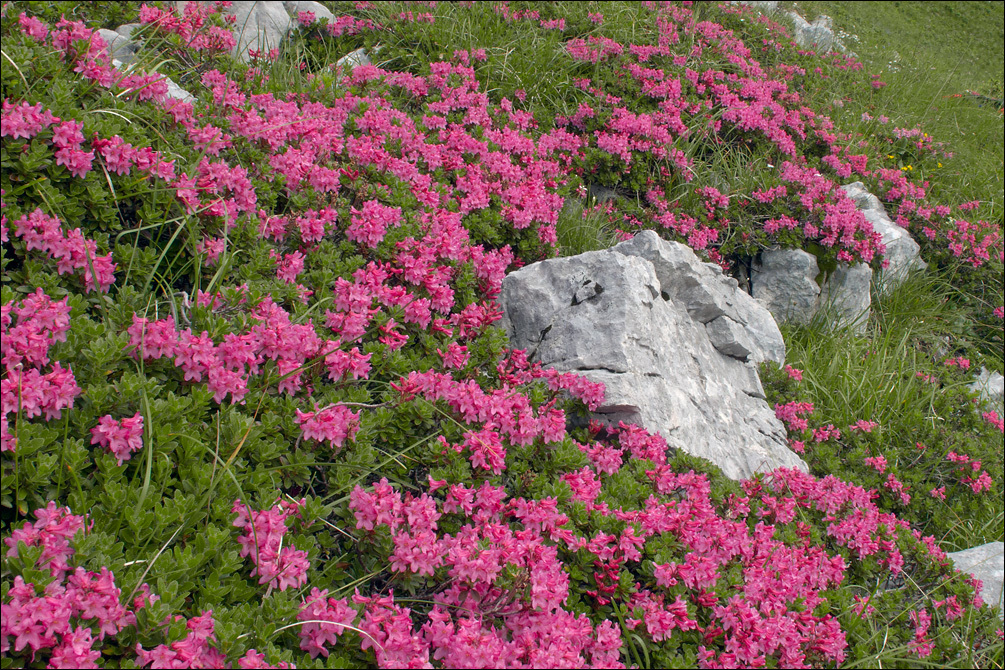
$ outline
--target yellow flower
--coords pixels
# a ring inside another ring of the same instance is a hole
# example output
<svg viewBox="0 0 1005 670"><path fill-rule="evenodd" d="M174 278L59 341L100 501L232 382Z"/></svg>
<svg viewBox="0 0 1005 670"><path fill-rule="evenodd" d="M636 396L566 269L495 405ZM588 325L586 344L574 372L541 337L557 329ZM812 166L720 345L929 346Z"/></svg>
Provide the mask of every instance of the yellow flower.
<svg viewBox="0 0 1005 670"><path fill-rule="evenodd" d="M942 167L943 167L940 161L938 164L937 162L937 167L941 168Z"/></svg>
<svg viewBox="0 0 1005 670"><path fill-rule="evenodd" d="M887 158L892 159L895 157L892 155L887 155Z"/></svg>

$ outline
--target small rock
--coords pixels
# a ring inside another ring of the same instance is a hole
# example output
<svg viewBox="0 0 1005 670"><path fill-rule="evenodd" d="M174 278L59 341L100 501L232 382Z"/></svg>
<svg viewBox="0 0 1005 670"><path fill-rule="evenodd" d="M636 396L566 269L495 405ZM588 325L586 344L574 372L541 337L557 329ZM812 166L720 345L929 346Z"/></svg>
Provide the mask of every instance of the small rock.
<svg viewBox="0 0 1005 670"><path fill-rule="evenodd" d="M972 392L978 394L980 400L990 408L996 410L1001 417L1005 418L1005 377L997 372L991 373L986 368L982 367L979 375L975 377L975 381L968 387Z"/></svg>
<svg viewBox="0 0 1005 670"><path fill-rule="evenodd" d="M98 30L100 36L104 39L108 46L108 52L112 59L116 59L125 64L131 63L139 49L138 45L134 44L128 37L118 32L102 28Z"/></svg>
<svg viewBox="0 0 1005 670"><path fill-rule="evenodd" d="M887 290L903 282L910 271L926 269L927 265L920 257L920 248L909 232L891 220L877 197L866 190L862 182L854 182L841 187L849 198L855 201L857 208L872 225L874 230L881 235L883 243L886 247L885 259L889 261L889 266L879 274L878 280L882 289Z"/></svg>
<svg viewBox="0 0 1005 670"><path fill-rule="evenodd" d="M832 21L829 16L821 15L816 18L812 24L808 22L796 12L790 10L789 15L794 25L794 37L797 45L807 48L813 48L822 54L835 49L838 44L832 29Z"/></svg>
<svg viewBox="0 0 1005 670"><path fill-rule="evenodd" d="M1000 617L1005 618L1005 603L1003 603L1003 584L1005 584L1005 542L991 542L986 544L957 552L948 553L948 557L952 559L957 569L969 573L984 583L980 594L983 600L989 605L998 611Z"/></svg>
<svg viewBox="0 0 1005 670"><path fill-rule="evenodd" d="M364 48L360 48L340 58L336 63L337 67L352 70L360 66L367 65L371 65L372 61Z"/></svg>
<svg viewBox="0 0 1005 670"><path fill-rule="evenodd" d="M828 277L824 285L819 299L818 310L830 311L838 328L850 327L861 335L867 327L871 308L871 292L872 270L867 264L858 264L851 266L841 263Z"/></svg>
<svg viewBox="0 0 1005 670"><path fill-rule="evenodd" d="M777 322L790 323L808 324L816 312L820 290L815 280L819 272L816 257L802 250L792 249L763 251L759 262L754 263L751 272L752 296L769 310Z"/></svg>

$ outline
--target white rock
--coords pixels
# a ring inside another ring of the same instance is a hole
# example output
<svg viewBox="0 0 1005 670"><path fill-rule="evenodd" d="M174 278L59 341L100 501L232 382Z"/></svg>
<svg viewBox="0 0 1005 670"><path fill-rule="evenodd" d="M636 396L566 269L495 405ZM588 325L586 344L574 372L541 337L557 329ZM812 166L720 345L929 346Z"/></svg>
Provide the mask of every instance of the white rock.
<svg viewBox="0 0 1005 670"><path fill-rule="evenodd" d="M871 292L872 270L867 264L857 264L852 266L842 263L827 278L821 291L817 311L823 310L830 314L838 328L850 327L857 333L863 333L867 327L871 306Z"/></svg>
<svg viewBox="0 0 1005 670"><path fill-rule="evenodd" d="M108 45L107 51L112 58L127 64L132 61L139 48L139 47L119 32L102 28L98 30L100 35Z"/></svg>
<svg viewBox="0 0 1005 670"><path fill-rule="evenodd" d="M272 48L278 48L282 40L294 25L283 2L276 0L267 1L245 0L232 1L231 6L222 10L223 15L235 16L236 20L232 31L237 42L231 53L235 57L246 63L251 60L249 50L257 51L264 55ZM179 13L183 12L187 0L178 0L175 5Z"/></svg>
<svg viewBox="0 0 1005 670"><path fill-rule="evenodd" d="M770 360L780 365L784 362L785 345L774 319L766 309L738 287L736 280L723 274L722 269L714 263L702 263L690 248L682 244L663 240L653 231L643 231L630 240L618 244L612 249L619 253L641 257L652 262L663 291L677 303L683 305L693 319L706 325L715 344L722 353L755 363Z"/></svg>
<svg viewBox="0 0 1005 670"><path fill-rule="evenodd" d="M859 334L866 328L870 312L871 300L870 290L872 271L865 263L849 266L843 263L823 279L823 289L817 282L820 273L815 255L799 249L767 250L762 252L760 261L752 264L751 277L752 296L766 307L777 322L807 324L821 311L829 315L837 327L851 326Z"/></svg>
<svg viewBox="0 0 1005 670"><path fill-rule="evenodd" d="M948 553L948 557L952 559L957 569L969 573L984 583L980 594L983 600L990 606L998 611L1000 617L1005 618L1005 603L1003 603L1003 584L1005 584L1005 542L991 542L986 544L957 552Z"/></svg>
<svg viewBox="0 0 1005 670"><path fill-rule="evenodd" d="M795 249L765 250L759 262L754 263L751 273L752 296L768 309L777 322L806 324L812 320L819 302L820 288L816 282L816 278L819 273L816 257L802 250Z"/></svg>
<svg viewBox="0 0 1005 670"><path fill-rule="evenodd" d="M334 21L334 14L318 2L310 0L293 0L283 2L284 7L293 21L296 22L298 13L306 11L314 13L316 20L326 19L330 22Z"/></svg>
<svg viewBox="0 0 1005 670"><path fill-rule="evenodd" d="M702 309L690 292L691 308L673 286L673 275L667 266L661 272L668 280L665 287L653 262L628 251L652 251L660 246L637 236L635 245L543 261L518 270L505 278L499 300L505 314L503 321L513 348L527 350L530 359L562 371L572 371L606 385L606 400L596 417L614 426L620 421L633 422L663 436L671 447L712 461L730 478L741 479L780 467L808 468L787 446L785 429L764 400L755 364L718 351L709 337L707 324L688 314ZM740 346L741 336L751 336L742 328L724 336L733 338L731 346ZM709 296L719 297L723 278L717 275ZM713 273L695 258L695 264L712 277Z"/></svg>
<svg viewBox="0 0 1005 670"><path fill-rule="evenodd" d="M367 65L371 65L372 61L364 48L360 48L338 59L336 65L344 69L352 70L360 66Z"/></svg>
<svg viewBox="0 0 1005 670"><path fill-rule="evenodd" d="M980 373L969 387L972 392L978 394L981 401L991 408L996 410L1001 417L1005 418L1005 377L997 372L992 373L982 366Z"/></svg>
<svg viewBox="0 0 1005 670"><path fill-rule="evenodd" d="M886 248L886 257L890 266L881 272L878 279L883 290L888 290L903 282L910 271L926 269L927 265L920 257L920 248L909 232L891 220L877 197L866 190L862 182L854 182L841 187L847 196L855 201L857 208L872 225L874 230L879 233Z"/></svg>
<svg viewBox="0 0 1005 670"><path fill-rule="evenodd" d="M832 21L829 16L821 15L816 18L812 24L808 22L796 12L790 10L789 15L794 25L794 39L798 45L807 48L813 48L822 54L832 50L838 45L832 29Z"/></svg>

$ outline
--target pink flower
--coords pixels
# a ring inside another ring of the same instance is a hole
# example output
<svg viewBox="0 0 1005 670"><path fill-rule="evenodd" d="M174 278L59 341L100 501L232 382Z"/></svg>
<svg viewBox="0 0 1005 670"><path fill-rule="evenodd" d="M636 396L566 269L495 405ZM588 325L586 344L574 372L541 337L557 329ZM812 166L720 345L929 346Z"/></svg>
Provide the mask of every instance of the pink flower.
<svg viewBox="0 0 1005 670"><path fill-rule="evenodd" d="M312 658L316 658L319 654L327 658L329 654L328 645L335 645L339 636L345 632L347 626L352 626L358 614L348 603L346 599L327 598L328 591L313 588L297 616L298 621L306 622L300 628L299 634L301 639L300 648L310 653Z"/></svg>
<svg viewBox="0 0 1005 670"><path fill-rule="evenodd" d="M109 414L101 417L97 426L91 429L92 437L91 444L97 444L111 451L121 467L123 462L130 459L132 454L143 448L143 416L138 412L132 417L116 421Z"/></svg>
<svg viewBox="0 0 1005 670"><path fill-rule="evenodd" d="M333 405L314 412L302 412L297 409L295 422L300 426L306 439L315 439L319 441L326 441L335 449L341 448L346 440L353 440L359 428L359 414L353 412L343 405Z"/></svg>
<svg viewBox="0 0 1005 670"><path fill-rule="evenodd" d="M785 365L785 371L792 380L798 381L802 381L803 377L803 371L792 367L791 365Z"/></svg>
<svg viewBox="0 0 1005 670"><path fill-rule="evenodd" d="M985 421L999 429L999 431L1005 432L1005 420L994 411L982 412L982 417Z"/></svg>
<svg viewBox="0 0 1005 670"><path fill-rule="evenodd" d="M872 467L881 474L885 472L887 466L887 462L884 456L880 455L875 457L868 457L864 459L865 464Z"/></svg>

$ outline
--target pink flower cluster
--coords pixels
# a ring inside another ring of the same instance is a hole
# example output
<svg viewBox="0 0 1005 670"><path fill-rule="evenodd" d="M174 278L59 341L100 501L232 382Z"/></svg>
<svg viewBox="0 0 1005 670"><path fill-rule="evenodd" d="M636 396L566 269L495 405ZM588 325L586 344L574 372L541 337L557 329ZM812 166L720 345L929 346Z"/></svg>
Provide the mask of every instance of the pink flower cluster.
<svg viewBox="0 0 1005 670"><path fill-rule="evenodd" d="M982 462L972 458L965 454L958 454L954 451L950 451L946 456L946 460L959 464L955 471L964 473L960 480L962 484L969 486L974 493L979 493L990 490L993 484L993 480L987 472L981 470ZM975 477L973 473L981 473Z"/></svg>
<svg viewBox="0 0 1005 670"><path fill-rule="evenodd" d="M303 624L300 629L301 648L315 658L320 654L327 658L329 654L328 645L334 645L341 634L356 621L357 613L348 603L347 599L328 598L328 591L313 588L309 596L302 605L297 617Z"/></svg>
<svg viewBox="0 0 1005 670"><path fill-rule="evenodd" d="M94 645L136 623L135 613L121 603L122 593L115 583L113 574L104 567L97 574L79 567L71 568L68 561L75 554L70 542L85 525L85 518L71 514L68 508L57 508L55 502L50 502L47 508L36 510L36 522L15 530L4 540L8 547L7 556L18 557L18 544L23 541L28 547L43 546L38 566L47 570L56 579L42 589L24 581L21 575L15 575L11 588L4 596L2 620L0 624L0 650L7 659L27 648L33 660L39 650L50 654L50 667L97 668L101 653ZM131 609L138 610L156 599L144 583Z"/></svg>
<svg viewBox="0 0 1005 670"><path fill-rule="evenodd" d="M470 462L476 467L498 474L504 470L507 450L504 439L512 445L525 446L540 438L546 442L557 442L565 437L565 413L549 404L538 408L536 418L528 397L504 383L502 388L487 392L474 380L457 381L449 374L432 370L422 373L414 372L393 387L399 391L404 402L410 400L420 393L429 402L445 401L461 422L482 424L480 429L466 431L462 444L450 444L441 437L443 447L461 453L467 451ZM552 391L566 390L593 407L603 398L603 388L568 373L562 374L552 370L542 370L540 365L529 366L520 351L514 357L517 369L509 375L509 380L523 385L539 378L545 380Z"/></svg>
<svg viewBox="0 0 1005 670"><path fill-rule="evenodd" d="M233 403L240 403L247 393L250 377L264 373L263 365L270 360L275 362L275 369L281 376L277 385L280 391L295 395L303 385L302 374L306 362L318 355L323 344L309 319L305 324L293 324L288 312L268 298L248 310L252 325L248 332L226 334L220 344L215 343L206 331L196 336L189 327L179 332L172 317L154 321L134 315L133 325L128 328L129 346L146 361L168 358L183 370L185 380L199 383L206 379L209 390L213 392L215 402L221 403L229 393ZM198 299L206 304L216 304L219 299L201 293Z"/></svg>
<svg viewBox="0 0 1005 670"><path fill-rule="evenodd" d="M343 405L334 405L312 412L302 412L296 409L296 417L295 421L301 428L304 438L327 442L336 450L340 449L347 440L353 440L359 428L359 414L353 412Z"/></svg>
<svg viewBox="0 0 1005 670"><path fill-rule="evenodd" d="M420 667L432 657L448 666L478 667L492 659L507 666L522 663L547 667L569 663L582 664L587 658L610 667L623 667L618 659L622 640L616 626L603 625L594 630L585 616L576 617L560 608L567 596L569 579L557 558L557 549L548 543L559 540L573 548L586 544L564 528L570 519L558 511L555 499L506 501L505 490L486 483L476 489L459 484L450 486L441 501L427 495L402 497L383 479L369 492L357 486L350 495L350 507L357 517L357 528L372 532L385 525L390 531L395 545L390 559L393 570L430 576L443 569L452 577L451 584L435 596L436 604L421 629L416 632L409 610L394 604L393 595L389 598L354 596L353 602L364 607L359 625L364 649L373 647L380 667ZM466 525L456 534L438 534L438 521L443 514L458 514L476 523ZM515 572L526 587L526 597L502 583L503 572ZM328 601L341 621L351 621L346 604ZM514 532L504 520L509 517L522 524L523 531ZM308 634L303 644L311 645Z"/></svg>
<svg viewBox="0 0 1005 670"><path fill-rule="evenodd" d="M117 265L111 261L111 254L98 255L96 242L85 239L79 227L67 234L63 232L59 219L44 214L41 210L36 208L31 214L22 217L14 222L16 236L23 239L28 251L37 250L42 251L57 262L56 270L60 275L75 271L82 271L85 285L88 292L98 288L103 292L107 292L114 281L114 271Z"/></svg>
<svg viewBox="0 0 1005 670"><path fill-rule="evenodd" d="M812 414L814 410L813 403L805 402L791 402L789 403L776 405L774 409L776 417L785 423L790 431L801 431L808 429L808 421L804 415Z"/></svg>
<svg viewBox="0 0 1005 670"><path fill-rule="evenodd" d="M244 534L237 540L241 547L240 557L250 557L255 566L251 573L252 577L259 576L259 584L268 584L269 590L276 589L284 591L291 586L300 587L306 583L306 573L310 566L305 552L291 545L283 546L283 538L288 529L286 522L290 516L300 516L300 507L304 501L289 503L281 501L271 509L254 511L247 505L236 499L231 511L237 515L233 525L243 530Z"/></svg>
<svg viewBox="0 0 1005 670"><path fill-rule="evenodd" d="M143 4L139 16L140 23L154 26L160 34L177 34L186 42L186 47L198 52L224 52L233 49L237 43L231 31L221 27L207 23L208 17L218 11L219 7L214 3L197 3L193 5L186 5L180 18L173 10L165 10Z"/></svg>
<svg viewBox="0 0 1005 670"><path fill-rule="evenodd" d="M79 567L72 568L69 563L75 552L69 543L79 531L90 526L83 517L74 515L50 501L47 508L35 510L36 522L13 530L9 538L4 538L8 556L17 557L19 542L44 548L36 564L56 578L43 589L25 581L21 575L15 575L11 587L4 597L2 618L0 622L0 652L18 662L36 661L36 654L41 651L49 661L48 667L98 668L102 657L101 642L113 637L126 628L136 626L136 612L159 599L145 583L140 584L131 604L122 604L122 592L115 583L114 575L103 566L98 574ZM185 622L188 633L185 638L147 650L137 643L135 650L138 666L169 667L228 667L225 655L208 643L215 639L212 613L208 612ZM237 662L240 668L268 668L263 656L252 649ZM26 649L31 651L30 657L21 656ZM289 664L281 663L278 668L289 668Z"/></svg>
<svg viewBox="0 0 1005 670"><path fill-rule="evenodd" d="M139 667L151 666L155 668L226 668L226 655L210 645L209 641L215 641L215 623L212 617L212 611L208 611L186 621L188 632L185 638L166 644L159 645L150 650L145 649L138 642L135 649ZM175 619L181 620L182 616Z"/></svg>
<svg viewBox="0 0 1005 670"><path fill-rule="evenodd" d="M54 301L40 289L20 301L8 303L0 307L0 361L3 365L4 377L0 383L0 451L15 451L17 444L10 423L12 419L20 420L43 416L45 421L60 418L63 409L70 409L81 390L77 385L71 369L62 367L59 362L54 362L50 371L44 372L50 361L49 354L52 344L65 341L70 324L70 308L66 299Z"/></svg>
<svg viewBox="0 0 1005 670"><path fill-rule="evenodd" d="M121 467L123 462L130 459L133 453L143 449L143 416L138 412L132 417L128 417L117 421L108 415L101 417L97 426L91 429L92 437L91 444L96 444L111 451Z"/></svg>

